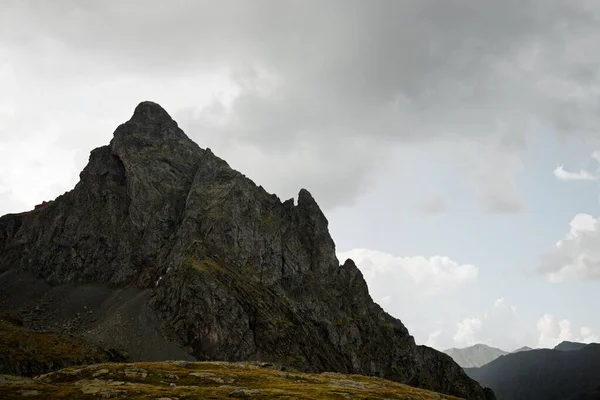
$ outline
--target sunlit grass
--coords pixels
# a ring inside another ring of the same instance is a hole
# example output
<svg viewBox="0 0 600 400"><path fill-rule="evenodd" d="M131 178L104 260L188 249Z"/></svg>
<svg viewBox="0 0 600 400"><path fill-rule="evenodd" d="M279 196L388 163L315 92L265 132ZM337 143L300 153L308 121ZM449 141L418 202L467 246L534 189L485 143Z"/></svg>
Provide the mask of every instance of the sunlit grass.
<svg viewBox="0 0 600 400"><path fill-rule="evenodd" d="M377 378L333 373L311 374L282 371L255 363L204 362L200 363L172 362L150 363L114 363L98 364L85 367L72 367L31 379L16 377L0 377L0 399L23 398L23 394L45 399L74 399L112 397L132 399L165 398L176 399L216 399L235 398L324 400L329 399L457 399L452 397Z"/></svg>

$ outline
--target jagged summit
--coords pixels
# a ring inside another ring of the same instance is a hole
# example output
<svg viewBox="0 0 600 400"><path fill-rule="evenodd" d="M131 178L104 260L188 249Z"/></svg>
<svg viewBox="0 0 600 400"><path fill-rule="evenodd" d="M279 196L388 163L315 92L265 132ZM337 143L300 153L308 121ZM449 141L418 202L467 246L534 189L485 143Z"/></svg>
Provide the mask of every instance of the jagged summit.
<svg viewBox="0 0 600 400"><path fill-rule="evenodd" d="M146 100L137 106L131 118L126 122L120 125L115 131L110 145L113 154L124 159L131 157L139 159L136 153L140 152L147 157L149 161L157 161L177 163L181 161L189 162L189 157L197 158L201 149L180 129L178 125L160 105ZM156 160L150 160L151 156Z"/></svg>
<svg viewBox="0 0 600 400"><path fill-rule="evenodd" d="M171 117L166 110L156 103L151 101L144 101L140 103L135 109L131 120L147 120L156 123L173 121Z"/></svg>
<svg viewBox="0 0 600 400"><path fill-rule="evenodd" d="M299 191L297 206L291 201L282 202L213 154L193 143L157 103L142 102L131 119L118 127L110 144L93 150L76 188L36 211L0 217L0 306L18 314L29 325L43 328L64 326L104 346L122 348L137 360L181 358L185 355L198 360L253 360L274 362L305 371L333 371L373 375L469 399L488 399L494 397L469 378L451 358L427 347L416 345L403 323L387 314L372 300L362 274L351 259L340 266L335 254L335 245L329 233L327 220L312 195L305 188ZM41 307L49 307L54 313L35 313Z"/></svg>

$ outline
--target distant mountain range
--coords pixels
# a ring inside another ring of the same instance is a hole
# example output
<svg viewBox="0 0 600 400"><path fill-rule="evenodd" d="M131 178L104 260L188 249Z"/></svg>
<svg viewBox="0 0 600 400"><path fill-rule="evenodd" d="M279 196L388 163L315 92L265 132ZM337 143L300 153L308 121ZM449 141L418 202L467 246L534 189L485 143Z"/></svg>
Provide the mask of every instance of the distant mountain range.
<svg viewBox="0 0 600 400"><path fill-rule="evenodd" d="M529 351L534 349L528 346L524 346L511 352L512 353L516 353L524 351Z"/></svg>
<svg viewBox="0 0 600 400"><path fill-rule="evenodd" d="M476 368L481 367L504 355L508 354L534 350L534 349L528 346L524 346L513 351L509 352L483 344L478 344L463 348L451 348L442 351L451 356L457 364L464 368ZM553 348L554 350L567 351L575 351L584 348L588 344L576 342L564 341Z"/></svg>
<svg viewBox="0 0 600 400"><path fill-rule="evenodd" d="M464 368L468 375L483 385L491 388L499 400L600 400L600 344L595 343L586 345L581 343L564 342L552 349L540 349L515 352L504 355L489 363L479 368Z"/></svg>
<svg viewBox="0 0 600 400"><path fill-rule="evenodd" d="M480 367L496 359L501 356L509 353L503 350L482 344L478 344L464 348L453 348L442 351L451 356L457 364L464 368L469 368Z"/></svg>

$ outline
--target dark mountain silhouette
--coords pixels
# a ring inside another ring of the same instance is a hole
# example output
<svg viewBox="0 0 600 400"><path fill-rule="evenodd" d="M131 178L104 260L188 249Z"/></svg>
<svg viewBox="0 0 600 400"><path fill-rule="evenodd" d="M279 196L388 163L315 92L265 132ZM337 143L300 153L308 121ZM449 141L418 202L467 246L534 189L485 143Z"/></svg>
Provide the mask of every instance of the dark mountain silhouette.
<svg viewBox="0 0 600 400"><path fill-rule="evenodd" d="M505 355L480 368L469 368L465 369L468 375L482 384L493 389L498 399L513 400L554 400L577 399L594 399L600 385L600 344L590 344L579 350L571 351L564 351L552 349L539 349Z"/></svg>
<svg viewBox="0 0 600 400"><path fill-rule="evenodd" d="M131 119L117 128L109 145L94 149L75 189L29 212L0 217L0 309L18 315L29 329L55 329L74 333L104 347L126 350L132 360L163 360L171 358L239 361L244 360L267 361L304 371L334 371L377 376L469 399L494 399L492 391L482 389L448 356L426 346L417 346L405 326L372 301L364 278L352 260L338 263L326 218L308 190L300 190L296 204L293 199L281 202L207 149L201 149L185 135L164 109L155 103L143 102L137 107Z"/></svg>
<svg viewBox="0 0 600 400"><path fill-rule="evenodd" d="M567 351L576 351L581 349L587 346L587 344L585 343L573 342L567 341L563 341L556 346L555 345L554 350Z"/></svg>
<svg viewBox="0 0 600 400"><path fill-rule="evenodd" d="M580 392L568 398L567 400L600 400L600 385L594 389Z"/></svg>

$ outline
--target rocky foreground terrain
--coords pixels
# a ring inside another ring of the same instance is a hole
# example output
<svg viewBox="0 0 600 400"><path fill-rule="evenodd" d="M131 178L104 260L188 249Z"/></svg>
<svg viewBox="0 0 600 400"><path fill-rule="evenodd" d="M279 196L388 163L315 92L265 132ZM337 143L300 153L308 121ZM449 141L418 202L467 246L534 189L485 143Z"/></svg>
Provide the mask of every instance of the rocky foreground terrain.
<svg viewBox="0 0 600 400"><path fill-rule="evenodd" d="M227 398L268 399L360 399L451 400L456 398L377 378L335 373L310 374L282 371L269 364L259 363L195 362L177 361L173 362L101 364L78 368L72 367L37 377L33 379L0 374L0 399L40 398L67 399L108 398L175 400L180 399L223 399Z"/></svg>
<svg viewBox="0 0 600 400"><path fill-rule="evenodd" d="M116 351L107 351L80 338L68 334L52 332L38 332L28 330L22 327L20 321L0 315L0 374L8 374L24 376L32 376L74 365L90 364L114 361L125 361L127 356Z"/></svg>
<svg viewBox="0 0 600 400"><path fill-rule="evenodd" d="M28 212L0 217L0 311L22 319L27 329L72 333L104 348L114 348L127 353L133 361L156 361L174 359L269 362L306 372L332 371L378 377L467 399L494 399L494 395L473 380L448 356L426 346L417 346L405 326L372 301L364 277L351 259L339 264L328 228L328 221L311 194L303 188L297 198L281 202L207 149L202 149L188 138L163 108L153 102L143 102L136 108L131 119L117 128L109 145L94 149L75 189Z"/></svg>
<svg viewBox="0 0 600 400"><path fill-rule="evenodd" d="M140 363L126 363L123 354L108 352L77 337L63 333L30 331L22 327L20 321L0 315L0 398L5 399L31 397L43 399L113 398L202 399L236 398L329 399L333 398L374 399L454 399L456 398L381 379L335 373L313 375L290 371L286 367L265 363L231 363L225 362L193 363L183 360L168 362ZM44 374L48 371L59 371Z"/></svg>

